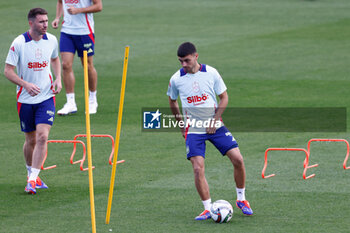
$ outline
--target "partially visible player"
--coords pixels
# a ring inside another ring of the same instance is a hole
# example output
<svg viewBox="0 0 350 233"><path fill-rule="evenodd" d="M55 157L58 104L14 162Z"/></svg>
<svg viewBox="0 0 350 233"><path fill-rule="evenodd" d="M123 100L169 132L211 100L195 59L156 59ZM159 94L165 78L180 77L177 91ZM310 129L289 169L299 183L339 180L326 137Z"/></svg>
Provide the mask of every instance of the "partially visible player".
<svg viewBox="0 0 350 233"><path fill-rule="evenodd" d="M28 14L28 18L30 29L26 32L16 38L12 43L6 59L4 74L9 80L17 85L17 107L20 120L21 129L25 135L25 140L23 148L28 175L25 191L31 194L35 194L37 188L44 189L48 188L46 184L38 177L40 170L46 152L48 136L55 117L55 94L59 93L62 87L61 80L61 66L58 54L58 43L56 37L47 32L48 22L47 10L40 8L32 8ZM51 72L51 65L56 78L54 81ZM15 68L18 70L16 75Z"/></svg>
<svg viewBox="0 0 350 233"><path fill-rule="evenodd" d="M227 89L219 73L212 67L208 65L198 63L198 54L194 45L190 41L180 45L177 52L178 58L183 67L171 77L167 93L169 97L169 103L173 113L178 121L183 120L181 116L177 100L179 96L183 107L182 113L187 126L186 128L181 130L186 143L187 159L191 161L193 169L196 188L204 206L204 211L194 219L199 220L211 219L210 213L211 199L208 184L205 175L205 166L204 161L206 148L205 143L208 139L223 155L227 155L234 167L234 178L236 185L237 198L236 203L237 207L240 208L245 216L254 214L248 202L245 198L245 169L244 162L236 141L232 135L223 124L221 117L228 103L228 98ZM203 127L199 124L187 124L189 122L197 122L202 120L203 126L205 121L209 121L208 127ZM217 94L220 100L218 105L216 98Z"/></svg>
<svg viewBox="0 0 350 233"><path fill-rule="evenodd" d="M57 0L56 17L52 23L52 27L56 29L59 25L60 19L63 13L63 19L60 38L60 50L62 62L63 74L63 80L66 92L67 101L63 108L56 112L60 115L67 115L77 112L77 106L75 100L74 85L75 87L75 76L72 68L75 52L77 51L83 65L83 51L87 49L88 61L89 95L89 114L96 114L98 105L96 96L97 92L97 73L93 63L94 48L95 40L93 14L102 10L102 0Z"/></svg>

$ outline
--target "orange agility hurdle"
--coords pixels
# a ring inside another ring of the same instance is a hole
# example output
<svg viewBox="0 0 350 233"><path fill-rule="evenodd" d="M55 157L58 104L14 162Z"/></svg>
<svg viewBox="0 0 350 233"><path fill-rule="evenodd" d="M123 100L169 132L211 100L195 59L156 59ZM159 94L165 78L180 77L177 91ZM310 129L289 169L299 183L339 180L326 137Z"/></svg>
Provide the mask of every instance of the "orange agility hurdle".
<svg viewBox="0 0 350 233"><path fill-rule="evenodd" d="M84 142L83 142L79 140L49 140L48 139L47 144L52 143L72 143L74 144L74 148L72 154L70 158L70 163L73 164L80 163L80 169L81 171L85 171L89 169L87 168L83 168L83 166L86 156L86 148ZM83 147L83 155L82 159L75 161L73 161L74 156L76 149L76 145L77 143L82 145ZM41 167L42 170L46 170L58 167L56 165L48 166L49 167L44 167L44 164L46 160L48 152L48 148L47 150ZM95 168L94 166L93 168Z"/></svg>
<svg viewBox="0 0 350 233"><path fill-rule="evenodd" d="M112 150L109 157L109 164L112 165L112 160L114 153L114 139L111 135L105 134L92 134L91 137L107 138L111 139L112 145ZM85 137L86 139L86 134L77 134L79 135L75 135L74 140L75 140L80 137ZM76 149L76 145L74 143L73 154L72 152L72 157L74 157L74 154ZM116 164L123 163L125 162L125 160L121 160L116 162L118 163Z"/></svg>
<svg viewBox="0 0 350 233"><path fill-rule="evenodd" d="M350 150L349 142L347 140L343 139L310 139L308 142L308 146L307 146L309 157L310 155L310 148L311 142L317 142L315 141L324 142L345 142L347 146L347 151L345 159L343 163L343 168L346 169L350 169L350 166L347 167L346 164L349 157L349 148ZM308 166L308 168L315 166L313 164L312 166ZM304 165L305 167L306 160L304 161Z"/></svg>
<svg viewBox="0 0 350 233"><path fill-rule="evenodd" d="M316 175L314 174L312 174L308 176L306 176L307 169L310 167L308 166L309 160L309 154L305 149L301 148L268 148L265 152L265 159L264 166L262 172L262 178L264 179L269 178L275 176L275 174L272 174L265 176L265 172L267 165L267 156L269 151L303 151L305 154L306 158L305 158L303 175L303 179L307 179L312 178Z"/></svg>

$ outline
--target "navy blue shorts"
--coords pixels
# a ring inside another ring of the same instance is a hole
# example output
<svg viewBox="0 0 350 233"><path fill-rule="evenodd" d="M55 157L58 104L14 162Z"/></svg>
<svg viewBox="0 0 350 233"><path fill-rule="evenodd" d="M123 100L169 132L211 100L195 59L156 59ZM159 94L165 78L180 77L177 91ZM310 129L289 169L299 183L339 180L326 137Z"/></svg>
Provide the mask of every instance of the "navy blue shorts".
<svg viewBox="0 0 350 233"><path fill-rule="evenodd" d="M94 55L94 34L90 35L72 35L61 32L60 39L60 52L70 52L74 54L77 51L79 57L83 57L83 51L87 49L87 55L90 56Z"/></svg>
<svg viewBox="0 0 350 233"><path fill-rule="evenodd" d="M231 149L238 147L238 144L232 135L229 131L225 126L223 126L218 129L217 129L215 134L188 134L186 138L186 145L187 159L189 159L194 156L201 156L205 158L205 154L206 146L205 142L208 140L220 151L222 155L224 155Z"/></svg>
<svg viewBox="0 0 350 233"><path fill-rule="evenodd" d="M17 106L20 120L21 130L24 132L31 132L36 130L36 125L39 124L45 124L52 125L54 120L55 114L55 101L54 97L51 98L42 102L38 104L33 104L17 103Z"/></svg>

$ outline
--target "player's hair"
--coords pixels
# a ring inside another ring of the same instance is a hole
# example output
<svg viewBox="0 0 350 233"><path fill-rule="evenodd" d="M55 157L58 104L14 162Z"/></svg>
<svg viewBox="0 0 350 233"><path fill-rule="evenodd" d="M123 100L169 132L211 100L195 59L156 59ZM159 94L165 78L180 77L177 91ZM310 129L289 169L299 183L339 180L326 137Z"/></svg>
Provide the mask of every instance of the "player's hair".
<svg viewBox="0 0 350 233"><path fill-rule="evenodd" d="M186 43L182 43L179 47L177 51L178 58L179 57L184 57L188 55L193 54L197 52L196 48L194 44L190 42L184 42Z"/></svg>
<svg viewBox="0 0 350 233"><path fill-rule="evenodd" d="M28 14L28 21L31 20L31 21L35 20L36 16L39 15L47 15L48 13L45 9L41 8L34 8L30 10Z"/></svg>

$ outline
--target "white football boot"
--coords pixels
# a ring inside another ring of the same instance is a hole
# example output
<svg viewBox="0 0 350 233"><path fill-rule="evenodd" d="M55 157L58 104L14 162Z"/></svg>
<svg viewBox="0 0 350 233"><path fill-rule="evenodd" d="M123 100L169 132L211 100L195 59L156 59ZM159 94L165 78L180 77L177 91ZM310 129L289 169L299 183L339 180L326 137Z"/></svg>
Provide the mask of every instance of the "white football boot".
<svg viewBox="0 0 350 233"><path fill-rule="evenodd" d="M58 111L57 112L58 115L67 115L72 114L77 112L77 107L75 103L69 103L67 102L64 106L63 108Z"/></svg>
<svg viewBox="0 0 350 233"><path fill-rule="evenodd" d="M98 105L97 101L89 101L89 114L95 114L97 113L97 109Z"/></svg>

